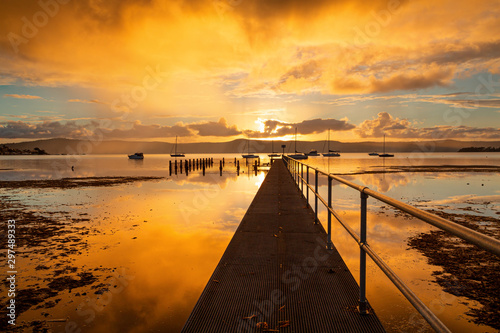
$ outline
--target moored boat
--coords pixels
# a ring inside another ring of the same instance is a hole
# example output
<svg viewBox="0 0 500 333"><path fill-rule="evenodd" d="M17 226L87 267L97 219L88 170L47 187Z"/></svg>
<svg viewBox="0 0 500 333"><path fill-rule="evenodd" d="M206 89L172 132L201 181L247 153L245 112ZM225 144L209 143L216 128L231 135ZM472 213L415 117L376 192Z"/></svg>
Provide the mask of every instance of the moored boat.
<svg viewBox="0 0 500 333"><path fill-rule="evenodd" d="M330 130L329 128L328 135L328 151L329 152L321 154L325 157L340 157L340 151L330 150Z"/></svg>
<svg viewBox="0 0 500 333"><path fill-rule="evenodd" d="M306 154L309 156L320 156L320 155L316 149L310 149L312 150L308 153Z"/></svg>
<svg viewBox="0 0 500 333"><path fill-rule="evenodd" d="M171 153L170 156L173 157L185 157L185 154L183 153L177 152L177 135L176 137L176 142L174 147L175 151L174 149L174 154Z"/></svg>
<svg viewBox="0 0 500 333"><path fill-rule="evenodd" d="M128 155L128 158L131 159L141 160L145 158L144 157L143 153L136 153L132 155Z"/></svg>
<svg viewBox="0 0 500 333"><path fill-rule="evenodd" d="M394 154L390 154L385 152L385 133L384 135L383 151L383 153L382 154L378 154L379 157L394 157Z"/></svg>

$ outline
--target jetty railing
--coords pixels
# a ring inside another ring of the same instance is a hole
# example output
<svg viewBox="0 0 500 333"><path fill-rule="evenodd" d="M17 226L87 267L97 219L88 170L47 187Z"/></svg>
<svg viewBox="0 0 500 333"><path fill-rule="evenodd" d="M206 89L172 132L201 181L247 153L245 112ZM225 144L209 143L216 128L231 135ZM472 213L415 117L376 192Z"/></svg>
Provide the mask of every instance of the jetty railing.
<svg viewBox="0 0 500 333"><path fill-rule="evenodd" d="M428 212L424 211L372 190L365 186L359 185L332 174L326 172L284 155L283 160L300 190L304 193L304 184L306 188L306 199L309 204L309 192L314 193L314 202L315 222L319 224L318 213L318 200L322 203L328 211L327 224L327 248L332 250L331 229L332 216L337 220L358 244L360 249L360 276L359 283L360 287L359 304L359 310L361 314L367 314L366 287L366 255L368 254L375 263L431 326L437 332L451 332L441 321L415 294L378 255L369 245L367 241L367 197L372 197L449 233L484 249L500 257L500 241ZM360 192L360 235L356 234L352 228L338 215L332 207L332 180L337 181ZM319 174L328 177L328 192L326 201L319 193L318 182ZM314 185L310 185L309 178L310 170L314 171ZM304 169L306 169L306 176L304 179Z"/></svg>

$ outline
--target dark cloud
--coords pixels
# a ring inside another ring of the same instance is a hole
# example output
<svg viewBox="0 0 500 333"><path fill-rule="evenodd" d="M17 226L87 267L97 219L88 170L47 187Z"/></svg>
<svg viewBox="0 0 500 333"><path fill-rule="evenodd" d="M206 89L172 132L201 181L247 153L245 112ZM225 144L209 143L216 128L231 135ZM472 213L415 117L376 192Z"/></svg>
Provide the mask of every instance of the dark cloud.
<svg viewBox="0 0 500 333"><path fill-rule="evenodd" d="M74 122L68 122L64 123L58 122L46 122L34 124L21 121L13 121L0 125L0 138L27 138L31 139L38 138L52 138L56 137L71 138L83 138L92 134L92 131L88 129L83 125L79 125Z"/></svg>
<svg viewBox="0 0 500 333"><path fill-rule="evenodd" d="M299 123L288 123L277 120L264 120L264 132L254 131L245 131L245 134L251 137L277 137L295 134L295 130L297 127L297 133L305 135L308 134L322 133L330 129L334 131L344 131L354 129L354 125L348 123L344 120L328 119L314 119L310 120L306 120Z"/></svg>
<svg viewBox="0 0 500 333"><path fill-rule="evenodd" d="M433 70L421 73L408 73L398 74L388 78L381 79L377 79L373 77L370 80L370 91L374 93L380 93L398 90L412 90L423 89L438 86L448 86L451 82L455 72L451 69L446 69Z"/></svg>
<svg viewBox="0 0 500 333"><path fill-rule="evenodd" d="M134 138L159 138L180 136L182 137L189 136L193 135L191 131L183 125L165 126L155 124L151 125L144 125L139 122L135 122L132 128L128 129L112 129L114 130L102 129L101 131L105 138L121 139Z"/></svg>
<svg viewBox="0 0 500 333"><path fill-rule="evenodd" d="M85 124L78 124L74 121L60 122L54 121L50 122L36 123L24 121L14 121L3 123L0 127L0 138L52 138L56 137L76 139L101 135L106 139L134 139L165 138L178 136L183 137L199 135L204 136L227 137L242 134L235 125L229 126L223 117L217 122L208 122L189 124L178 124L171 126L165 126L156 124L146 125L138 121L132 124L132 128L109 128L103 127L99 121L91 121ZM126 123L123 127L128 127ZM35 118L30 117L31 121Z"/></svg>
<svg viewBox="0 0 500 333"><path fill-rule="evenodd" d="M388 112L380 112L376 119L366 120L362 123L354 130L356 134L363 138L374 137L379 138L385 134L389 137L394 138L434 139L496 139L500 138L500 128L486 127L488 128L482 128L466 126L453 126L445 125L422 128L415 127L411 122L406 119L393 118Z"/></svg>
<svg viewBox="0 0 500 333"><path fill-rule="evenodd" d="M493 42L470 44L459 43L445 47L440 44L435 53L423 58L421 62L428 63L436 63L442 65L461 63L479 59L485 60L492 59L498 59L500 56L500 41L493 41Z"/></svg>
<svg viewBox="0 0 500 333"><path fill-rule="evenodd" d="M220 118L218 122L205 122L196 124L192 124L188 125L189 130L190 129L196 130L198 135L203 136L217 136L222 137L239 135L243 132L239 131L235 125L229 127L225 118Z"/></svg>
<svg viewBox="0 0 500 333"><path fill-rule="evenodd" d="M471 108L500 108L500 99L469 99L465 100L449 100L447 104L455 104L462 107Z"/></svg>

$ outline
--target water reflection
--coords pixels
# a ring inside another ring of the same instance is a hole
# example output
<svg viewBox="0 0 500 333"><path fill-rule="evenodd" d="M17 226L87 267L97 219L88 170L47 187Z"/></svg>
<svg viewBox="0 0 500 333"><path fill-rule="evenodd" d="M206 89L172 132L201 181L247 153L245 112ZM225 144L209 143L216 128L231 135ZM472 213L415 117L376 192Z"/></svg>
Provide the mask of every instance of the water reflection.
<svg viewBox="0 0 500 333"><path fill-rule="evenodd" d="M79 187L68 189L19 188L2 194L0 201L17 200L21 205L16 211L29 210L48 219L45 223L58 229L56 221L64 221L65 238L56 237L48 238L45 247L48 252L41 252L36 248L26 248L19 263L23 273L19 288L46 288L50 282L61 277L78 280L80 274L91 274L96 278L95 282L77 287L65 287L52 297L47 297L19 316L19 322L32 320L70 318L66 323L49 323L54 331L66 331L99 332L146 331L179 332L188 316L265 176L262 171L239 177L227 164L223 175L208 172L204 175L195 172L181 177L170 177L157 181L141 181L113 187ZM125 175L135 174L137 163L115 172L113 164L106 164L110 168L97 170L90 175L114 174ZM146 174L163 174L165 169L147 168ZM37 170L36 176L45 175L45 170ZM78 175L87 174L85 170L77 170ZM34 227L31 220L22 222ZM66 266L62 274L56 272ZM2 292L2 303L6 300Z"/></svg>
<svg viewBox="0 0 500 333"><path fill-rule="evenodd" d="M258 171L256 176L252 166L242 164L239 175L233 160L226 155L214 156L214 167L203 174L200 170L169 176L169 156L147 156L143 163L116 156L83 156L73 172L68 166L63 170L52 166L65 166L65 157L9 158L0 158L0 170L1 180L28 179L47 179L61 177L154 176L166 177L158 181L144 181L112 187L81 187L66 189L18 188L0 195L3 204L9 199L18 200L22 206L10 211L17 214L24 209L63 223L69 233L48 240L43 247L25 249L19 264L23 271L19 288L44 287L55 278L56 271L66 267L77 268L75 273L66 272L61 275L75 278L77 273L92 272L98 280L90 285L63 290L22 314L18 320L58 319L67 317L85 332L157 331L178 332L188 316L265 176L264 172ZM407 237L432 229L428 225L397 215L383 204L369 199L369 242L414 291L455 331L479 331L464 314L468 308L478 305L468 300L469 306L463 304L464 300L445 293L433 281L432 272L441 268L429 265L424 257L406 246ZM419 207L459 211L470 206L478 214L497 216L500 183L497 174L457 172L451 173L430 172L414 173L403 172L347 175L343 177ZM368 273L369 299L389 331L418 331L422 326L421 319L375 266L370 262ZM351 173L365 170L380 171L382 161L357 154L343 154L341 159L310 158L307 162L335 173ZM355 230L359 229L359 193L334 181L334 208ZM338 224L334 224L333 241L357 279L359 254L357 246ZM420 162L439 165L448 163L475 164L454 154L449 161L443 156ZM327 197L327 177L320 177L320 194ZM120 291L115 272L121 277L133 276ZM409 163L403 158L394 158L386 166ZM226 160L221 177L216 162L225 156ZM51 323L55 331L64 331L66 323ZM326 221L325 209L320 207L320 219ZM87 323L92 308L96 317ZM36 269L42 264L48 269ZM42 251L49 248L50 256ZM484 326L480 331L489 331Z"/></svg>

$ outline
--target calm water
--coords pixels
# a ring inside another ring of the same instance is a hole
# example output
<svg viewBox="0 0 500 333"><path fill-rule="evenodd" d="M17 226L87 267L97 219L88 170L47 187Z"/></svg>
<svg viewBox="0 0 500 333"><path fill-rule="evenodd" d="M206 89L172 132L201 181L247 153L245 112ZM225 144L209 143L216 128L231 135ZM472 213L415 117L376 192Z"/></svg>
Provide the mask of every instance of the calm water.
<svg viewBox="0 0 500 333"><path fill-rule="evenodd" d="M69 189L46 189L20 188L2 192L1 200L18 200L32 212L64 221L84 217L75 224L92 231L83 237L86 246L77 252L51 258L30 249L25 249L26 256L18 255L19 289L47 285L54 275L54 269L67 266L100 273L98 283L121 285L112 292L95 293L95 289L84 287L61 291L54 299L55 306L30 310L19 316L18 321L46 318L67 318L84 332L108 332L137 331L178 332L182 327L265 176L264 170L255 174L240 161L242 168L238 177L234 165L234 154L214 155L215 166L203 176L200 172L170 175L168 167L169 155L149 155L142 161L134 161L118 155L58 156L0 156L0 180L55 179L67 177L142 176L159 176L167 178L157 181L145 181L110 187L80 187ZM442 268L429 265L426 258L407 246L408 237L432 229L427 224L399 216L383 205L369 199L369 243L415 292L454 332L494 332L491 328L471 324L465 313L469 307L478 307L475 302L458 298L445 292L433 281L432 272ZM500 209L500 178L498 173L473 173L465 171L441 173L436 172L348 175L344 177L400 200L425 208L431 207L450 212L494 216ZM344 154L339 158L310 157L308 163L333 173L351 173L370 170L381 170L396 165L500 165L500 154L450 154L436 153L423 156L399 153L395 158L385 160L365 154ZM405 299L370 262L368 273L368 298L389 331L429 331ZM357 230L360 193L335 183L333 191L335 209ZM359 250L346 232L336 225L333 231L333 241L357 279ZM219 176L218 161L224 157L226 164L223 175ZM51 323L55 331L64 331L66 323ZM326 197L326 179L319 191ZM320 209L321 221L326 221L325 209ZM49 266L47 270L35 270L40 265ZM200 158L208 155L192 155L188 158Z"/></svg>

